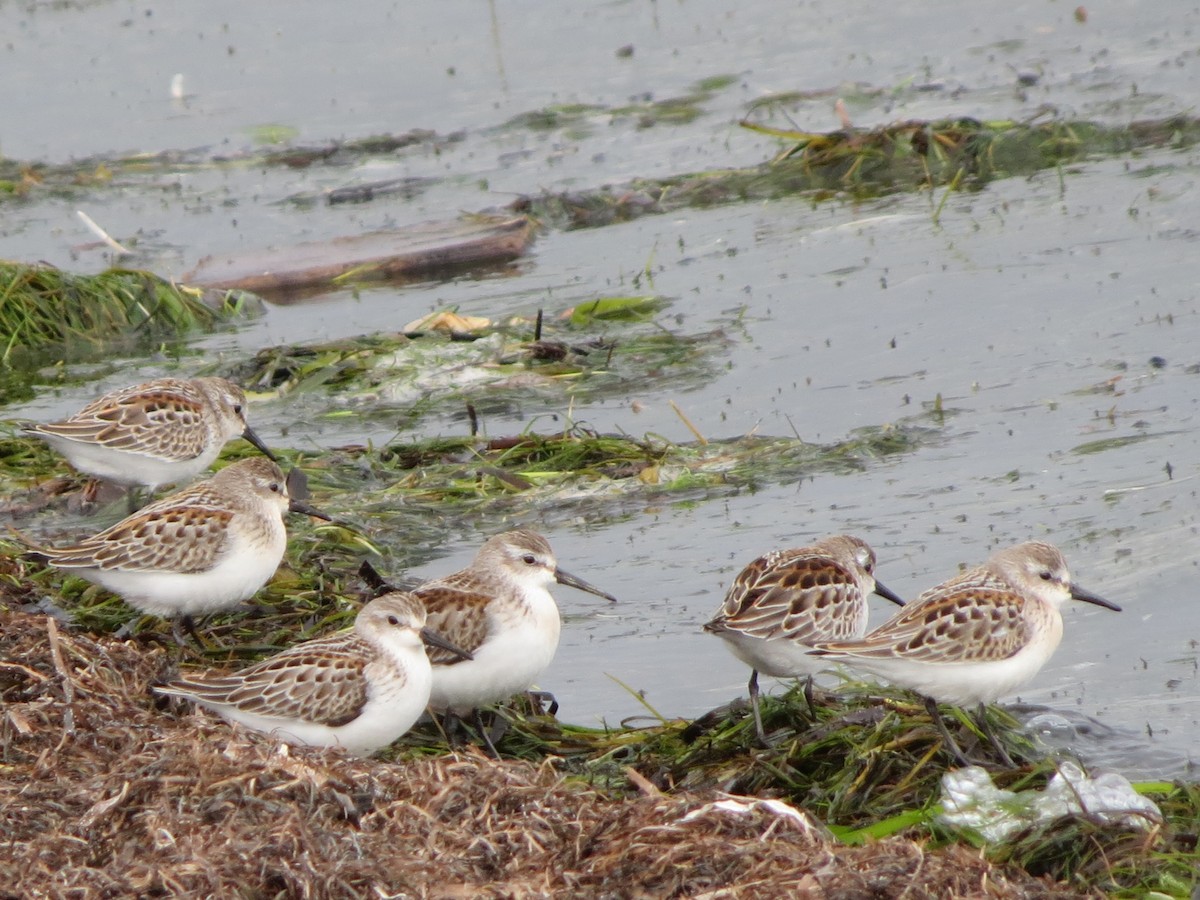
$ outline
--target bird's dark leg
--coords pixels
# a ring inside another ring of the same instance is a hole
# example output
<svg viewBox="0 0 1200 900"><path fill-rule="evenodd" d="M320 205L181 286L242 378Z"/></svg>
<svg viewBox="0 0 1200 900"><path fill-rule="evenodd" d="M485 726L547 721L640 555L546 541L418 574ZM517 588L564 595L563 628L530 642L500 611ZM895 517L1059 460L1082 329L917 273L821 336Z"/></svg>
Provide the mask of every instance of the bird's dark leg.
<svg viewBox="0 0 1200 900"><path fill-rule="evenodd" d="M814 699L813 691L814 687L814 682L812 674L809 674L806 679L803 690L803 694L805 698L811 717L815 722L817 715Z"/></svg>
<svg viewBox="0 0 1200 900"><path fill-rule="evenodd" d="M769 748L770 744L766 737L760 711L759 700L758 673L757 669L752 669L752 673L748 684L748 688L757 737L762 746Z"/></svg>
<svg viewBox="0 0 1200 900"><path fill-rule="evenodd" d="M491 757L498 760L500 756L487 729L484 724L481 710L477 708L473 711L474 723Z"/></svg>
<svg viewBox="0 0 1200 900"><path fill-rule="evenodd" d="M1008 768L1019 768L1016 764L996 736L987 719L985 705L980 703L976 716L976 720L983 734Z"/></svg>
<svg viewBox="0 0 1200 900"><path fill-rule="evenodd" d="M934 699L926 697L925 702L926 709L940 733L947 747L951 752L959 764L965 767L971 764L951 735Z"/></svg>
<svg viewBox="0 0 1200 900"><path fill-rule="evenodd" d="M172 621L172 634L178 646L183 647L187 647L187 638L190 637L203 647L203 643L196 631L194 620L190 615L185 614Z"/></svg>
<svg viewBox="0 0 1200 900"><path fill-rule="evenodd" d="M453 749L461 745L463 741L464 727L460 717L451 710L447 709L442 714L439 724L449 746Z"/></svg>
<svg viewBox="0 0 1200 900"><path fill-rule="evenodd" d="M189 614L184 614L172 622L172 634L177 644L182 647L187 645L185 637L190 637L201 650L207 652L214 649L214 645L204 638L197 626L196 620ZM202 622L208 618L203 617Z"/></svg>
<svg viewBox="0 0 1200 900"><path fill-rule="evenodd" d="M140 616L138 618L128 621L122 625L113 633L113 637L119 640L126 640L132 638L138 626L148 616Z"/></svg>

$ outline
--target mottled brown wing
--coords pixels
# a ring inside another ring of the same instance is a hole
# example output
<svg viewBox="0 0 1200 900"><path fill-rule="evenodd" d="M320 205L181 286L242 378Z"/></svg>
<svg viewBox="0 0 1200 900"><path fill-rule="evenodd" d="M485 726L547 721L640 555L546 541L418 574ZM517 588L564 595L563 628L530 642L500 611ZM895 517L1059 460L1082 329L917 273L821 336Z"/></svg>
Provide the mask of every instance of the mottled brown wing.
<svg viewBox="0 0 1200 900"><path fill-rule="evenodd" d="M420 586L412 592L425 606L427 613L426 626L434 630L449 642L466 651L474 652L489 636L489 623L486 608L492 598L487 594L458 583L452 577ZM444 649L426 645L426 651L432 664L436 666L454 665L466 660Z"/></svg>
<svg viewBox="0 0 1200 900"><path fill-rule="evenodd" d="M149 388L134 387L107 395L94 401L67 420L37 426L36 430L68 439L93 443L168 460L186 460L199 455L205 447L208 435L202 412L203 400L187 381L164 380Z"/></svg>
<svg viewBox="0 0 1200 900"><path fill-rule="evenodd" d="M907 658L934 663L952 663L1007 659L1017 652L1029 641L1029 624L1024 614L1025 601L1004 582L981 573L972 572L927 592L861 640L826 644L824 648L834 652L844 651L862 658L885 657L898 653Z"/></svg>
<svg viewBox="0 0 1200 900"><path fill-rule="evenodd" d="M168 571L184 573L197 573L211 569L225 552L228 535L227 526L234 513L223 506L207 485L201 484L149 505L106 530L71 547L41 550L52 564L61 568L87 568L118 569L130 571Z"/></svg>
<svg viewBox="0 0 1200 900"><path fill-rule="evenodd" d="M855 635L863 601L855 576L842 565L823 555L798 550L775 552L756 559L740 572L728 591L720 614L710 625L710 630L731 629L761 639L782 638L807 644L815 641L844 639Z"/></svg>
<svg viewBox="0 0 1200 900"><path fill-rule="evenodd" d="M371 648L350 630L298 645L240 671L227 675L184 677L159 689L164 692L238 709L256 715L309 722L335 727L346 724L357 718L369 698L364 670L370 658Z"/></svg>

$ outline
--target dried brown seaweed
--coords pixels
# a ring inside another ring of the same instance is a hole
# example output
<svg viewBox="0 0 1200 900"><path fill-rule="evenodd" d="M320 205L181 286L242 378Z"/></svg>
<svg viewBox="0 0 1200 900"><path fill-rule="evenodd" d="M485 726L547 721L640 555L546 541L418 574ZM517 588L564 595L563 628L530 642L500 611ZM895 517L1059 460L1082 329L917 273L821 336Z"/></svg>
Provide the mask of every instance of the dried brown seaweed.
<svg viewBox="0 0 1200 900"><path fill-rule="evenodd" d="M158 706L146 688L174 665L163 649L64 630L47 618L0 608L0 896L97 897L125 896L324 897L776 897L782 894L817 897L1072 897L1080 894L1010 867L995 867L964 846L932 849L899 837L852 848L835 842L817 825L757 805L740 815L712 805L723 796L708 791L666 796L644 784L644 793L610 797L565 778L551 757L540 763L487 760L474 752L388 762L356 759L335 751L293 750L204 714Z"/></svg>

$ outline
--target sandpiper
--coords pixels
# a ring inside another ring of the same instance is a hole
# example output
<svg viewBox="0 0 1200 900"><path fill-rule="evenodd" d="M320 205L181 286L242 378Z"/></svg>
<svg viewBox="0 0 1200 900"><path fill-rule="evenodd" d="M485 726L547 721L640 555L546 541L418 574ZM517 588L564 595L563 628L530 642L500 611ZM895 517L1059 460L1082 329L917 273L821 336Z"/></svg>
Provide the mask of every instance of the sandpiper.
<svg viewBox="0 0 1200 900"><path fill-rule="evenodd" d="M121 596L130 605L142 612L163 617L181 617L186 628L191 628L191 617L226 609L254 595L276 571L288 541L282 515L289 510L328 520L325 514L289 496L284 475L276 463L260 456L233 463L212 477L154 502L97 534L71 546L54 548L31 545L27 557L79 575Z"/></svg>
<svg viewBox="0 0 1200 900"><path fill-rule="evenodd" d="M528 690L551 661L558 645L561 625L560 612L547 587L553 581L615 601L615 597L561 569L546 539L535 531L520 529L492 537L485 542L470 566L451 575L422 584L411 592L427 607L429 624L456 646L472 654L470 661L439 649L429 651L434 673L429 705L434 710L464 716L471 713L492 756L497 753L479 714L480 707L507 699L514 694Z"/></svg>
<svg viewBox="0 0 1200 900"><path fill-rule="evenodd" d="M1014 765L983 717L984 707L1028 683L1051 656L1061 641L1063 626L1060 608L1069 598L1120 611L1119 606L1072 583L1064 556L1055 546L1042 542L1026 542L997 552L987 562L925 592L888 621L862 639L829 641L817 644L812 653L824 659L841 661L923 695L929 712L957 761L966 766L967 759L948 732L937 708L938 702L964 707L977 705L980 728L1007 765Z"/></svg>
<svg viewBox="0 0 1200 900"><path fill-rule="evenodd" d="M370 601L359 613L352 628L325 637L304 642L236 672L192 674L153 688L157 693L184 698L217 712L226 719L294 744L323 747L339 746L357 755L369 755L387 746L408 731L427 706L432 678L425 643L453 656L464 653L427 627L424 606L409 593L393 592Z"/></svg>
<svg viewBox="0 0 1200 900"><path fill-rule="evenodd" d="M187 480L208 469L228 441L240 435L273 460L274 456L245 421L246 398L242 389L224 378L203 377L189 380L164 378L112 391L95 400L65 420L25 426L23 431L42 439L64 456L75 469L128 487L145 486L154 491L158 486Z"/></svg>
<svg viewBox="0 0 1200 900"><path fill-rule="evenodd" d="M757 737L764 746L768 743L760 716L758 678L760 673L777 677L806 677L805 693L811 707L812 676L829 665L807 653L817 641L862 637L867 628L867 596L873 592L902 606L904 601L874 578L876 558L872 549L858 537L838 534L806 547L774 551L752 561L735 578L718 613L703 629L724 639L732 653L753 669L748 685Z"/></svg>

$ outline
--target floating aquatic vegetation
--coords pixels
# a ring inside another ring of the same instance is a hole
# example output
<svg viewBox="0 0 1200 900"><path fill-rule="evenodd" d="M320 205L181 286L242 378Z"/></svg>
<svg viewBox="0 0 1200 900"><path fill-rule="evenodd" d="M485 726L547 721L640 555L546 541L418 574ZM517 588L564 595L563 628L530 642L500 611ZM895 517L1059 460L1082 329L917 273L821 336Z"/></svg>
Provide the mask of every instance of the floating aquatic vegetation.
<svg viewBox="0 0 1200 900"><path fill-rule="evenodd" d="M324 163L341 168L369 157L392 154L412 146L444 147L463 140L462 132L440 135L422 128L403 133L374 135L350 140L331 140L321 144L279 147L269 144L232 153L212 153L205 149L97 155L59 163L14 160L0 156L0 202L16 202L41 195L72 196L102 188L126 186L137 178L154 178L186 172L235 166L275 166L296 169Z"/></svg>
<svg viewBox="0 0 1200 900"><path fill-rule="evenodd" d="M177 285L147 271L113 269L97 275L77 275L49 266L0 261L0 338L3 342L2 363L12 366L15 355L51 349L88 353L107 352L180 337L259 310L258 299L238 292L206 292Z"/></svg>
<svg viewBox="0 0 1200 900"><path fill-rule="evenodd" d="M813 97L809 94L782 94L756 103L743 118L742 127L777 139L786 146L771 161L751 167L685 173L661 179L645 178L618 185L524 197L512 206L557 227L593 227L686 208L771 199L806 193L819 197L849 193L858 198L942 186L958 189L978 188L994 178L1023 176L1089 157L1126 154L1148 147L1188 148L1200 141L1200 117L1177 115L1114 126L1086 120L1036 118L1024 121L950 117L938 120L909 120L869 129L848 126L832 132L808 132L791 125L790 106ZM342 169L373 156L393 153L412 145L441 147L464 139L461 133L443 135L416 130L408 133L269 150L255 149L227 157L188 150L91 158L53 165L0 159L0 203L46 193L69 195L127 183L132 179L228 165L284 166L292 169L324 164ZM727 75L699 82L686 96L611 108L572 104L529 112L512 119L500 129L563 130L568 137L582 135L601 119L635 118L641 128L663 123L684 124L698 116L712 93L732 84ZM348 184L349 196L364 201L374 194Z"/></svg>
<svg viewBox="0 0 1200 900"><path fill-rule="evenodd" d="M1089 455L1120 448L1176 433L1178 432L1168 432L1164 434L1146 434L1126 435L1089 441L1071 448L1070 452L1079 455Z"/></svg>
<svg viewBox="0 0 1200 900"><path fill-rule="evenodd" d="M663 383L683 388L708 382L732 341L722 328L695 334L677 334L648 321L668 303L657 295L601 298L583 303L540 326L524 318L469 331L427 329L415 332L367 335L349 340L266 349L234 373L234 378L256 390L286 394L328 392L329 404L324 415L341 416L350 410L371 418L393 417L401 409L410 422L432 411L463 410L468 402L501 405L535 395L589 401L628 396L632 388L644 393Z"/></svg>
<svg viewBox="0 0 1200 900"><path fill-rule="evenodd" d="M362 497L357 511L386 524L388 535L405 533L395 517L407 518L438 510L443 519L452 508L457 515L470 515L472 509L509 515L553 515L556 510L584 510L594 520L622 515L649 502L682 502L734 493L824 473L841 474L860 470L881 456L911 452L940 440L942 431L919 423L899 422L885 428L861 429L844 441L820 444L793 438L755 436L677 443L658 438L597 434L577 426L554 434L526 433L503 437L468 436L413 442L394 442L381 448L345 447L305 463L323 507L337 504L337 491L353 491ZM319 495L324 491L334 492L330 501Z"/></svg>
<svg viewBox="0 0 1200 900"><path fill-rule="evenodd" d="M905 121L869 129L848 127L830 132L809 132L771 122L789 120L788 108L796 98L768 98L754 106L741 124L749 130L778 139L785 147L771 161L752 167L694 172L659 179L645 178L618 185L529 197L518 205L544 222L562 227L597 227L647 215L728 203L753 202L811 193L816 198L849 194L857 198L944 186L954 189L977 189L996 178L1025 176L1092 156L1126 154L1143 147L1193 147L1200 139L1200 117L1176 116L1116 126L1081 120L984 121L968 117Z"/></svg>
<svg viewBox="0 0 1200 900"><path fill-rule="evenodd" d="M206 625L229 656L253 655L265 645L279 649L299 632L323 624L330 615L345 616L364 591L355 574L358 559L381 555L384 571L400 571L462 531L499 516L552 518L586 513L593 522L630 515L649 503L690 502L824 473L840 474L861 469L880 455L912 452L942 438L939 429L904 421L885 428L864 429L843 441L826 444L759 436L677 443L660 439L596 434L578 426L552 434L525 433L504 437L465 436L334 449L314 457L276 447L286 466L300 465L316 503L339 523L289 522L290 544L280 571L256 598L260 621L249 633L240 614L212 617ZM78 503L85 479L73 473L37 439L13 434L0 440L0 491L8 500L1 513L14 520L47 510L51 522ZM61 601L78 625L109 632L136 619L135 613L109 593L85 581L50 571L27 569L21 577ZM165 633L162 621L147 619L138 629L147 634ZM0 541L0 555L18 556L19 547ZM273 637L262 637L261 622L273 622ZM225 452L226 459L251 452L234 446ZM66 537L55 534L45 539L52 544Z"/></svg>
<svg viewBox="0 0 1200 900"><path fill-rule="evenodd" d="M647 320L667 305L663 298L651 295L606 297L578 304L569 314L569 323L575 327L583 327L599 321L638 321Z"/></svg>

